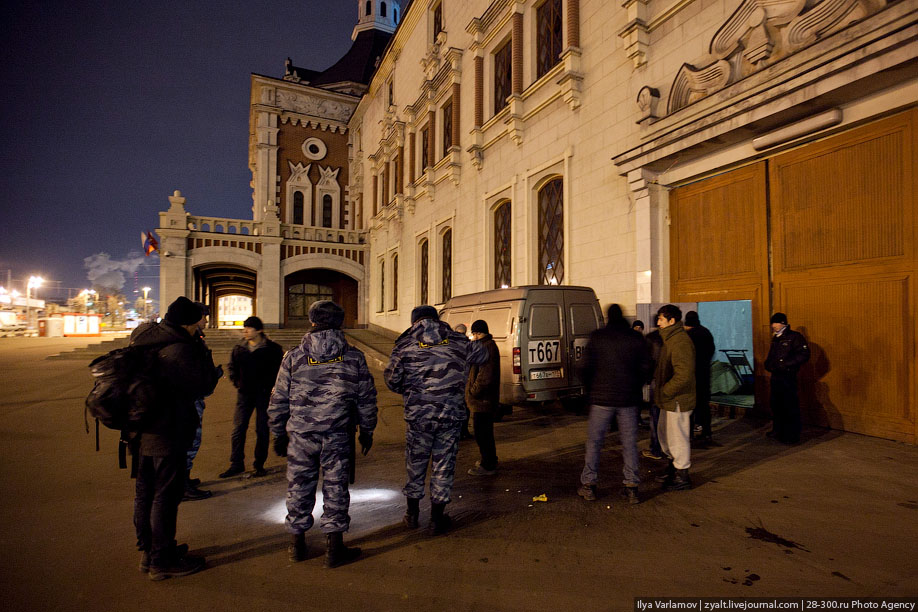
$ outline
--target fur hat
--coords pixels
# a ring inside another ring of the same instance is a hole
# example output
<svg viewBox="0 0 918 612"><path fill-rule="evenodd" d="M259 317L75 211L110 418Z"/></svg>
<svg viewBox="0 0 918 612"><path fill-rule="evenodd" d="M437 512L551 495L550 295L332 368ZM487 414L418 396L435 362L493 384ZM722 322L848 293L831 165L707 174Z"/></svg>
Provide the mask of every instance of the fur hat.
<svg viewBox="0 0 918 612"><path fill-rule="evenodd" d="M250 316L243 322L243 327L248 327L253 329L259 331L263 330L263 323L260 318L254 316Z"/></svg>
<svg viewBox="0 0 918 612"><path fill-rule="evenodd" d="M428 318L435 320L439 320L439 315L434 307L427 305L422 305L414 308L411 313L411 321L412 325L421 319Z"/></svg>
<svg viewBox="0 0 918 612"><path fill-rule="evenodd" d="M313 326L314 330L327 329L339 329L344 321L344 310L337 304L330 300L320 300L313 303L309 308L308 317Z"/></svg>
<svg viewBox="0 0 918 612"><path fill-rule="evenodd" d="M181 296L168 306L167 312L164 318L167 321L176 325L192 325L198 323L202 317L201 311L197 305L186 297Z"/></svg>

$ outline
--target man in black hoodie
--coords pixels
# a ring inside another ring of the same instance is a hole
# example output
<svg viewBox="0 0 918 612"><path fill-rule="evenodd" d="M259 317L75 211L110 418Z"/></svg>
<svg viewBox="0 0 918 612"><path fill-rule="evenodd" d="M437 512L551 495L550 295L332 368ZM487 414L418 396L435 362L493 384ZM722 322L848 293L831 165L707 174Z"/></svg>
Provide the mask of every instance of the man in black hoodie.
<svg viewBox="0 0 918 612"><path fill-rule="evenodd" d="M621 493L633 504L639 503L638 486L640 482L637 444L638 408L642 399L642 386L651 379L652 363L648 346L640 333L632 330L623 316L619 305L613 303L608 310L608 321L606 327L593 332L585 349L581 374L590 402L590 409L585 462L578 494L586 500L593 501L596 497L600 453L612 418L616 418L622 442L624 486Z"/></svg>
<svg viewBox="0 0 918 612"><path fill-rule="evenodd" d="M134 519L138 549L142 551L140 569L155 580L192 574L204 566L204 558L187 555L187 545L177 546L175 540L178 507L185 490L187 451L191 445L199 421L194 400L211 394L219 379L219 372L204 345L196 340L197 324L201 317L201 310L188 298L180 297L170 305L163 321L159 324L149 323L135 329L130 338L130 345L157 351L156 368L154 376L156 391L155 408L140 428L138 469L134 507Z"/></svg>

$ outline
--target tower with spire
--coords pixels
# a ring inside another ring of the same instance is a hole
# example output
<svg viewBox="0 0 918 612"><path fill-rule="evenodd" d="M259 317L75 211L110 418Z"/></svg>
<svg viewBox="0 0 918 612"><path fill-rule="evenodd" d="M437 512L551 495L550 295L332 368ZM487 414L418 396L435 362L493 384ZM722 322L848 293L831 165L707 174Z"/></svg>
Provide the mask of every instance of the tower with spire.
<svg viewBox="0 0 918 612"><path fill-rule="evenodd" d="M352 33L352 40L355 40L360 32L374 29L393 34L402 16L402 2L398 0L357 0L358 10L358 22Z"/></svg>

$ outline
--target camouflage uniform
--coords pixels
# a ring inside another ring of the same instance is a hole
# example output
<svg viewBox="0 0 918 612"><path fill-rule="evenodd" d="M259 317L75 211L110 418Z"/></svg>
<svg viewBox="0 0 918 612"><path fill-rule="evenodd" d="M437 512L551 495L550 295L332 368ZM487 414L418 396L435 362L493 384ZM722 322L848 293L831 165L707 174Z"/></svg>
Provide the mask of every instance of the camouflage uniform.
<svg viewBox="0 0 918 612"><path fill-rule="evenodd" d="M403 491L407 498L418 499L423 497L428 461L431 461L430 493L432 503L449 503L460 432L468 411L463 398L469 365L486 363L489 354L481 343L469 341L467 337L450 329L446 323L427 318L418 321L397 339L388 365L384 374L386 384L391 390L404 396L406 428L406 456L407 482Z"/></svg>
<svg viewBox="0 0 918 612"><path fill-rule="evenodd" d="M323 472L324 511L320 521L321 528L326 534L347 531L349 524L349 500L348 483L350 442L347 430L352 407L356 408L356 418L362 433L372 433L377 423L376 389L362 352L347 344L343 333L336 328L306 333L301 344L287 353L282 362L268 408L269 426L274 436L289 435L287 474L288 483L286 529L293 534L303 533L314 525L312 516L320 466Z"/></svg>

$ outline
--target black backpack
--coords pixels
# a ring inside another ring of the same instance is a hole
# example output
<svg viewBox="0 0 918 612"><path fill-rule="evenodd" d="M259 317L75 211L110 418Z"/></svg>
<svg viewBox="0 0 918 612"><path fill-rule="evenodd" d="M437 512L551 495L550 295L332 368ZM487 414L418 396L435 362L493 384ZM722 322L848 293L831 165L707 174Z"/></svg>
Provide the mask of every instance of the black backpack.
<svg viewBox="0 0 918 612"><path fill-rule="evenodd" d="M89 430L87 414L96 420L96 450L99 451L99 423L111 429L122 432L119 444L119 466L126 469L126 452L136 432L142 431L148 417L155 408L156 398L156 380L158 368L158 352L165 344L154 345L130 346L114 350L93 360L89 365L95 384L85 401L84 422L88 434Z"/></svg>

